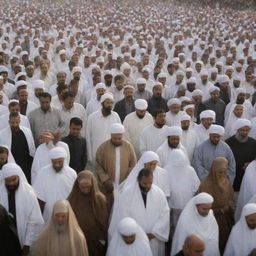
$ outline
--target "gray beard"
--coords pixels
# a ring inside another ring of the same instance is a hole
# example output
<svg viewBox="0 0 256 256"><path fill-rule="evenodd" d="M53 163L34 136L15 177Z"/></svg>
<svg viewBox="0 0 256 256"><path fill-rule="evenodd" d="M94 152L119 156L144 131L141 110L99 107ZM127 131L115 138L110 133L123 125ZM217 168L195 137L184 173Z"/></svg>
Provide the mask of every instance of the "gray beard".
<svg viewBox="0 0 256 256"><path fill-rule="evenodd" d="M68 226L67 223L59 225L60 224L55 223L54 227L56 232L59 234L64 233L67 229Z"/></svg>
<svg viewBox="0 0 256 256"><path fill-rule="evenodd" d="M235 135L236 138L240 143L244 143L248 141L248 136L243 137L239 135L238 131Z"/></svg>

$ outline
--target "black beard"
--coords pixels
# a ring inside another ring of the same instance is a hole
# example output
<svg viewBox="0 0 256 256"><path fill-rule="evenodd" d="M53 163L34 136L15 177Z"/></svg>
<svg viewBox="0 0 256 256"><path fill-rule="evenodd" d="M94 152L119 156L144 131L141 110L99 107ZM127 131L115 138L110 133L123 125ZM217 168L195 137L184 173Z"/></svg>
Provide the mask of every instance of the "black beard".
<svg viewBox="0 0 256 256"><path fill-rule="evenodd" d="M19 182L15 185L11 185L13 186L7 185L6 186L6 187L9 192L12 191L16 191L17 190L19 186Z"/></svg>
<svg viewBox="0 0 256 256"><path fill-rule="evenodd" d="M109 116L111 113L112 108L107 108L103 107L102 112L103 110L103 115L105 116Z"/></svg>
<svg viewBox="0 0 256 256"><path fill-rule="evenodd" d="M236 102L236 104L243 104L245 100L244 99L242 100L237 99Z"/></svg>
<svg viewBox="0 0 256 256"><path fill-rule="evenodd" d="M177 148L179 146L177 145L178 146L172 145L169 141L168 139L168 144L170 148Z"/></svg>
<svg viewBox="0 0 256 256"><path fill-rule="evenodd" d="M76 81L80 81L80 77L75 77L74 80Z"/></svg>
<svg viewBox="0 0 256 256"><path fill-rule="evenodd" d="M156 123L156 124L158 128L162 128L165 124L166 123L162 124Z"/></svg>
<svg viewBox="0 0 256 256"><path fill-rule="evenodd" d="M0 163L0 170L1 170L3 166L8 162L6 160L4 163Z"/></svg>
<svg viewBox="0 0 256 256"><path fill-rule="evenodd" d="M137 114L136 112L136 114L139 119L143 119L145 115L142 116Z"/></svg>

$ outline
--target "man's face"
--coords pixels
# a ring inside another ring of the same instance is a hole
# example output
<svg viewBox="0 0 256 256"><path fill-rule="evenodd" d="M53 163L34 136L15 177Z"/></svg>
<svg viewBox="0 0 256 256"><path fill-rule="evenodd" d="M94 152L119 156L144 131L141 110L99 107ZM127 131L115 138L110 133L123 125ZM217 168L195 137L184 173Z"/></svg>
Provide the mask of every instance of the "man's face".
<svg viewBox="0 0 256 256"><path fill-rule="evenodd" d="M15 104L17 105L11 106L9 108L9 112L12 113L19 113L20 112L20 108L19 104Z"/></svg>
<svg viewBox="0 0 256 256"><path fill-rule="evenodd" d="M124 91L124 96L126 100L131 101L133 98L133 89L130 88L126 88Z"/></svg>
<svg viewBox="0 0 256 256"><path fill-rule="evenodd" d="M74 137L78 137L80 134L82 128L81 125L76 125L72 123L69 128L70 128L70 135Z"/></svg>
<svg viewBox="0 0 256 256"><path fill-rule="evenodd" d="M162 86L154 86L153 89L153 96L157 98L160 98L162 94Z"/></svg>
<svg viewBox="0 0 256 256"><path fill-rule="evenodd" d="M58 74L57 78L58 84L65 84L66 78L66 74L62 73Z"/></svg>
<svg viewBox="0 0 256 256"><path fill-rule="evenodd" d="M181 126L182 130L186 130L185 131L189 129L190 123L190 121L188 120L185 120L181 121Z"/></svg>
<svg viewBox="0 0 256 256"><path fill-rule="evenodd" d="M148 192L151 188L153 183L153 175L151 175L147 177L144 176L139 179L138 180L140 187L144 192Z"/></svg>
<svg viewBox="0 0 256 256"><path fill-rule="evenodd" d="M39 97L40 94L44 92L45 91L41 88L35 88L34 91L35 96L38 97Z"/></svg>
<svg viewBox="0 0 256 256"><path fill-rule="evenodd" d="M19 176L15 175L16 176L12 176L5 179L5 185L8 190L12 190L13 191L17 189L19 185Z"/></svg>
<svg viewBox="0 0 256 256"><path fill-rule="evenodd" d="M136 234L134 234L129 236L121 235L124 242L129 245L130 244L131 244L135 241L136 237Z"/></svg>
<svg viewBox="0 0 256 256"><path fill-rule="evenodd" d="M206 129L210 129L209 128L213 122L213 119L211 118L202 118L201 121L203 125Z"/></svg>
<svg viewBox="0 0 256 256"><path fill-rule="evenodd" d="M200 95L196 95L198 96L193 96L193 101L196 103L194 104L198 104L202 102L202 96Z"/></svg>
<svg viewBox="0 0 256 256"><path fill-rule="evenodd" d="M163 127L161 126L165 125L166 121L166 114L164 113L160 113L156 116L155 121L155 122L158 126Z"/></svg>
<svg viewBox="0 0 256 256"><path fill-rule="evenodd" d="M123 134L111 134L111 140L112 144L114 144L116 146L120 146L122 144Z"/></svg>
<svg viewBox="0 0 256 256"><path fill-rule="evenodd" d="M26 90L24 89L23 89L19 91L18 96L20 102L22 103L26 103L28 98L28 94Z"/></svg>
<svg viewBox="0 0 256 256"><path fill-rule="evenodd" d="M75 101L74 97L67 97L64 101L63 103L65 108L69 110L70 109L72 108L74 104L74 99Z"/></svg>
<svg viewBox="0 0 256 256"><path fill-rule="evenodd" d="M196 244L192 246L189 248L184 248L183 251L185 255L186 256L203 256L204 254L205 249L205 245L202 243L203 244L199 243L201 244Z"/></svg>
<svg viewBox="0 0 256 256"><path fill-rule="evenodd" d="M243 127L239 129L238 130L238 134L243 138L247 137L250 131L250 127L248 126L244 126L246 127Z"/></svg>
<svg viewBox="0 0 256 256"><path fill-rule="evenodd" d="M135 112L136 110L136 114L140 119L144 118L145 115L147 110L142 110L136 109Z"/></svg>
<svg viewBox="0 0 256 256"><path fill-rule="evenodd" d="M48 97L41 97L40 100L40 105L42 110L44 111L48 111L50 109L51 99Z"/></svg>
<svg viewBox="0 0 256 256"><path fill-rule="evenodd" d="M91 190L92 186L92 183L90 179L85 179L80 182L79 183L79 187L80 191L84 194L88 194Z"/></svg>
<svg viewBox="0 0 256 256"><path fill-rule="evenodd" d="M5 153L0 153L0 170L3 166L3 165L7 163L8 161L8 154L4 152Z"/></svg>
<svg viewBox="0 0 256 256"><path fill-rule="evenodd" d="M159 161L154 160L156 161L152 161L144 164L144 168L151 169L149 170L154 171L157 166L158 162Z"/></svg>
<svg viewBox="0 0 256 256"><path fill-rule="evenodd" d="M168 143L171 148L177 148L180 142L180 137L178 136L168 136Z"/></svg>
<svg viewBox="0 0 256 256"><path fill-rule="evenodd" d="M52 166L53 168L57 173L61 171L64 165L64 160L66 159L62 158L56 158L58 159L54 159L50 160L52 161Z"/></svg>
<svg viewBox="0 0 256 256"><path fill-rule="evenodd" d="M112 99L106 99L103 103L103 108L106 110L111 111L113 107L113 105L114 103Z"/></svg>
<svg viewBox="0 0 256 256"><path fill-rule="evenodd" d="M178 114L181 109L181 105L179 104L173 104L169 107L169 111L170 110L172 114Z"/></svg>
<svg viewBox="0 0 256 256"><path fill-rule="evenodd" d="M116 79L115 85L116 87L119 91L123 89L124 85L124 80L120 79L118 79L117 81Z"/></svg>
<svg viewBox="0 0 256 256"><path fill-rule="evenodd" d="M145 89L146 84L137 84L138 91L143 92Z"/></svg>
<svg viewBox="0 0 256 256"><path fill-rule="evenodd" d="M196 205L199 215L204 216L202 217L206 217L209 213L209 211L210 211L212 207L212 203L208 203L210 204L202 204Z"/></svg>
<svg viewBox="0 0 256 256"><path fill-rule="evenodd" d="M105 92L106 90L103 88L98 88L96 91L96 92L98 96L102 96Z"/></svg>
<svg viewBox="0 0 256 256"><path fill-rule="evenodd" d="M74 80L79 81L80 79L81 73L79 72L75 72L73 75Z"/></svg>
<svg viewBox="0 0 256 256"><path fill-rule="evenodd" d="M205 84L206 84L208 80L208 76L206 75L202 75L201 78L202 83Z"/></svg>
<svg viewBox="0 0 256 256"><path fill-rule="evenodd" d="M17 117L11 117L9 121L10 127L12 131L17 131L19 128L20 122L20 118L19 116Z"/></svg>
<svg viewBox="0 0 256 256"><path fill-rule="evenodd" d="M63 233L67 228L69 214L67 213L56 213L54 216L55 226L55 230L56 228L57 233Z"/></svg>
<svg viewBox="0 0 256 256"><path fill-rule="evenodd" d="M220 93L218 90L216 90L210 93L211 97L211 98L213 101L217 101L219 99Z"/></svg>
<svg viewBox="0 0 256 256"><path fill-rule="evenodd" d="M26 72L28 77L32 77L34 73L34 67L31 65L26 68Z"/></svg>
<svg viewBox="0 0 256 256"><path fill-rule="evenodd" d="M243 112L243 106L242 105L238 105L234 108L233 112L235 116L240 118L242 116Z"/></svg>
<svg viewBox="0 0 256 256"><path fill-rule="evenodd" d="M221 139L221 135L213 133L214 134L209 134L209 137L212 144L217 145Z"/></svg>
<svg viewBox="0 0 256 256"><path fill-rule="evenodd" d="M195 83L187 83L187 90L191 92L193 92L195 89Z"/></svg>
<svg viewBox="0 0 256 256"><path fill-rule="evenodd" d="M247 224L248 227L253 230L256 228L256 213L249 215L245 217Z"/></svg>
<svg viewBox="0 0 256 256"><path fill-rule="evenodd" d="M236 103L239 104L243 104L245 100L246 96L246 94L244 93L239 93L237 97L237 99Z"/></svg>

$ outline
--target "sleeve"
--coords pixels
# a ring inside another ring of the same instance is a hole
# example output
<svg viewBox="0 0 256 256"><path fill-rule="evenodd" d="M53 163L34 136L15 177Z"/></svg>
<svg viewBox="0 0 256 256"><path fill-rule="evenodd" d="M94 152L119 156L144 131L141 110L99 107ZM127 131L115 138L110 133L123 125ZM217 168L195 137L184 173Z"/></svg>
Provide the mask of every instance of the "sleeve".
<svg viewBox="0 0 256 256"><path fill-rule="evenodd" d="M233 153L228 145L227 144L228 158L229 164L228 175L230 179L231 184L233 184L234 179L235 177L236 167L236 163Z"/></svg>
<svg viewBox="0 0 256 256"><path fill-rule="evenodd" d="M140 152L141 154L146 151L147 151L146 138L147 140L146 135L145 129L144 129L141 134L140 139L140 144L139 142L140 146L139 144Z"/></svg>
<svg viewBox="0 0 256 256"><path fill-rule="evenodd" d="M192 161L192 165L194 168L200 180L201 180L207 176L208 175L208 171L203 165L203 161L201 152L201 148L200 146L195 149Z"/></svg>
<svg viewBox="0 0 256 256"><path fill-rule="evenodd" d="M45 190L46 186L45 182L42 182L42 180L45 180L41 177L40 173L41 174L42 169L41 169L39 174L36 177L34 183L33 188L36 194L36 197L40 200L44 202L46 202L46 195Z"/></svg>
<svg viewBox="0 0 256 256"><path fill-rule="evenodd" d="M34 137L35 139L35 134L34 119L33 117L34 111L33 111L29 113L28 118L30 125L31 130Z"/></svg>
<svg viewBox="0 0 256 256"><path fill-rule="evenodd" d="M87 145L87 152L88 162L91 163L92 163L93 159L92 154L91 136L92 127L92 123L91 114L88 119L86 130L86 136L85 134Z"/></svg>
<svg viewBox="0 0 256 256"><path fill-rule="evenodd" d="M96 172L100 182L100 183L104 184L103 183L110 179L109 175L108 175L103 166L103 161L102 154L101 154L103 150L101 146L97 149L96 156L96 161L95 166Z"/></svg>

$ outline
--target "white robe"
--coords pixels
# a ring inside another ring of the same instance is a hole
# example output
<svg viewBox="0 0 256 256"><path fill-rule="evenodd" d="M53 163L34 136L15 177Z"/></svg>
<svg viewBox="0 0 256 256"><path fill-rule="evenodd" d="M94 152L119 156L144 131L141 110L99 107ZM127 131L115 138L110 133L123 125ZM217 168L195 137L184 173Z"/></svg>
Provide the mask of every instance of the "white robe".
<svg viewBox="0 0 256 256"><path fill-rule="evenodd" d="M55 144L55 145L51 142L47 143L49 144L44 143L39 145L36 150L32 164L31 171L31 184L33 185L35 181L37 175L40 170L44 167L52 163L49 155L49 151L53 148L56 147L60 147L64 148L67 154L67 156L65 160L67 164L68 165L70 161L70 153L68 145L65 143L60 141Z"/></svg>
<svg viewBox="0 0 256 256"><path fill-rule="evenodd" d="M142 132L145 127L150 125L153 124L153 118L150 113L146 112L145 116L141 119L137 116L136 112L132 112L126 116L123 122L123 123L125 130L125 137L133 146L135 150L137 157L138 159L140 156L140 137Z"/></svg>
<svg viewBox="0 0 256 256"><path fill-rule="evenodd" d="M183 111L179 111L179 113L175 115L169 111L166 114L166 125L170 127L173 126L179 126L180 128L181 124L181 118L185 113Z"/></svg>
<svg viewBox="0 0 256 256"><path fill-rule="evenodd" d="M15 194L16 215L18 236L20 242L22 248L24 245L31 246L36 239L44 223L36 196L31 186L24 180L20 179L19 186ZM8 200L8 193L4 183L0 183L0 204L4 206L8 212L9 211Z"/></svg>
<svg viewBox="0 0 256 256"><path fill-rule="evenodd" d="M33 102L29 100L27 102L26 115L27 117L29 113L35 109L38 108L38 105Z"/></svg>
<svg viewBox="0 0 256 256"><path fill-rule="evenodd" d="M209 139L209 134L208 130L210 129L206 129L201 122L200 124L195 127L195 131L198 137L198 145L205 141L205 140Z"/></svg>
<svg viewBox="0 0 256 256"><path fill-rule="evenodd" d="M73 169L66 165L64 165L61 171L57 173L53 168L52 165L48 165L41 169L37 176L33 185L35 191L38 199L46 203L43 212L43 217L46 224L51 217L52 212L54 204L59 200L66 200L69 195L72 189L75 179L76 181L77 174Z"/></svg>
<svg viewBox="0 0 256 256"><path fill-rule="evenodd" d="M88 118L90 114L91 114L96 111L100 110L102 106L100 102L100 101L95 98L96 99L92 99L87 103L86 110L86 117Z"/></svg>
<svg viewBox="0 0 256 256"><path fill-rule="evenodd" d="M96 153L98 147L105 141L110 138L110 128L111 124L116 123L121 123L119 116L116 112L112 111L110 115L106 117L103 116L101 110L100 110L93 113L88 117L86 131L87 150L88 156L88 162L89 162L94 165L95 161Z"/></svg>
<svg viewBox="0 0 256 256"><path fill-rule="evenodd" d="M143 130L140 137L140 152L141 154L146 151L153 151L155 152L162 143L166 140L167 136L166 136L168 128L168 127L164 125L162 128L157 128L153 125L155 124L151 124L143 129Z"/></svg>
<svg viewBox="0 0 256 256"><path fill-rule="evenodd" d="M0 117L0 130L1 130L7 127L8 125L9 127L9 113L6 114L1 116ZM27 127L25 128L31 129L30 124L28 118L24 115L20 114L20 126Z"/></svg>

